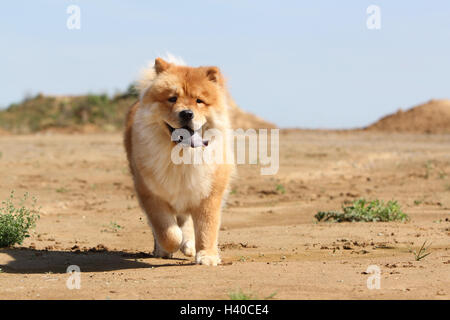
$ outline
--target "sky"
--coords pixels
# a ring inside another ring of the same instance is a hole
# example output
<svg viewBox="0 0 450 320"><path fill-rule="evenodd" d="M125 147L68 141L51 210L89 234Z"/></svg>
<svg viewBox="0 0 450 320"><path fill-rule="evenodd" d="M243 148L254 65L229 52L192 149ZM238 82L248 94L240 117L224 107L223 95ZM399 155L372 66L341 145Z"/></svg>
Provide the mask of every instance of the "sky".
<svg viewBox="0 0 450 320"><path fill-rule="evenodd" d="M328 1L202 0L189 1L51 0L32 1L16 0L0 2L0 108L21 100L26 96L38 94L71 95L89 93L114 93L125 89L138 77L139 71L157 56L162 56L168 52L181 57L191 66L217 65L226 76L232 96L241 107L283 127L320 128L349 128L365 126L387 114L425 102L433 98L450 98L450 0L415 1L365 0ZM67 29L67 9L72 4L80 7L80 29ZM373 13L365 11L372 4L380 8L380 29L369 29L366 23Z"/></svg>

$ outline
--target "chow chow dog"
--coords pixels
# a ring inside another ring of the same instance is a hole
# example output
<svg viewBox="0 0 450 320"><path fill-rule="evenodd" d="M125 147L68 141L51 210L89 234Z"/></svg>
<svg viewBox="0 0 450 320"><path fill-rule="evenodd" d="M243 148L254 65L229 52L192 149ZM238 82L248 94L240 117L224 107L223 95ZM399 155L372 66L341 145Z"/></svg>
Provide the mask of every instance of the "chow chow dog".
<svg viewBox="0 0 450 320"><path fill-rule="evenodd" d="M135 188L140 205L148 217L154 236L154 256L168 258L179 249L187 256L195 256L195 263L205 265L216 265L220 263L219 251L217 247L222 205L226 196L233 165L226 161L187 164L174 163L171 157L173 148L179 147L180 154L189 156L195 152L221 147L224 159L229 155L227 130L230 126L228 113L230 97L226 87L224 78L219 68L213 66L191 67L167 59L157 58L152 66L145 71L137 86L141 97L129 110L127 116L124 143ZM212 128L221 134L221 139L204 139L201 134ZM181 129L188 133L184 140L182 136L174 139L174 132Z"/></svg>

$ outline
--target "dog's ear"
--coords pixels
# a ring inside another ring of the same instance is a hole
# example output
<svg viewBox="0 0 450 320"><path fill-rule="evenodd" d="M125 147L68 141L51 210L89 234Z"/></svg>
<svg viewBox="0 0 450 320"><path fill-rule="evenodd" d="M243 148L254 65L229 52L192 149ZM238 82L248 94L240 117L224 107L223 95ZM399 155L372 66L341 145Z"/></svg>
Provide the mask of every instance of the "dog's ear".
<svg viewBox="0 0 450 320"><path fill-rule="evenodd" d="M170 65L169 63L164 60L160 58L156 58L155 61L154 67L157 74L159 74L164 71L168 69Z"/></svg>
<svg viewBox="0 0 450 320"><path fill-rule="evenodd" d="M218 84L221 86L225 85L224 84L224 79L218 67L212 66L210 67L206 67L206 75L209 80Z"/></svg>

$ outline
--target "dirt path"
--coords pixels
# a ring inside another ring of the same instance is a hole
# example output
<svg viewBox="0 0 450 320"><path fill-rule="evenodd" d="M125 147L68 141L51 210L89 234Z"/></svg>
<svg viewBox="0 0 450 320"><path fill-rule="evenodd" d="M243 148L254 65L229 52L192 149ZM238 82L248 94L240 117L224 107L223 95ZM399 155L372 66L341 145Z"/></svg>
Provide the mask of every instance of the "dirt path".
<svg viewBox="0 0 450 320"><path fill-rule="evenodd" d="M281 147L280 172L275 176L260 176L258 166L240 166L224 213L220 242L224 264L216 268L196 266L182 256L166 260L151 258L153 243L151 232L134 196L119 134L98 135L0 136L0 199L6 199L12 189L19 195L26 191L38 197L43 212L33 235L20 246L10 249L0 249L0 298L61 299L173 299L227 299L229 293L240 289L259 298L275 294L274 299L332 298L381 299L450 299L450 135L425 135L352 132L347 133L284 131L280 135ZM337 210L342 205L360 197L398 200L411 219L409 223L314 223L313 215L321 210ZM66 288L66 267L77 264L81 269L81 290L71 290ZM381 289L371 291L366 286L368 265L377 265L381 271ZM417 249L424 241L431 242L431 255L420 261L415 261L410 249Z"/></svg>

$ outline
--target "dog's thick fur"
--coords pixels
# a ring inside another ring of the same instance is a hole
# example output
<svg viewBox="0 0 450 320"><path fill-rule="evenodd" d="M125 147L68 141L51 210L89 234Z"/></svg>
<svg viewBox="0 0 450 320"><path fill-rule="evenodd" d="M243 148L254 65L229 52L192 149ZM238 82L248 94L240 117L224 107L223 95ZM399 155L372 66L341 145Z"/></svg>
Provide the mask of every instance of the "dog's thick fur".
<svg viewBox="0 0 450 320"><path fill-rule="evenodd" d="M157 58L153 67L147 69L139 84L140 98L130 109L127 115L124 141L130 168L139 202L149 219L155 241L154 255L160 257L169 257L179 249L187 256L195 256L196 263L206 265L217 265L220 261L217 245L222 202L226 195L230 178L233 168L231 164L206 163L200 164L176 164L171 161L171 153L176 144L171 138L170 128L181 128L179 117L180 111L188 109L195 115L188 126L194 130L202 128L203 132L208 129L215 129L222 133L223 140L215 141L223 147L224 159L229 151L226 131L229 127L228 105L229 97L222 74L217 67L190 67L173 63ZM184 146L181 151L191 153L198 149ZM214 141L207 146L202 148L214 148ZM173 101L172 97L177 97L176 102Z"/></svg>

